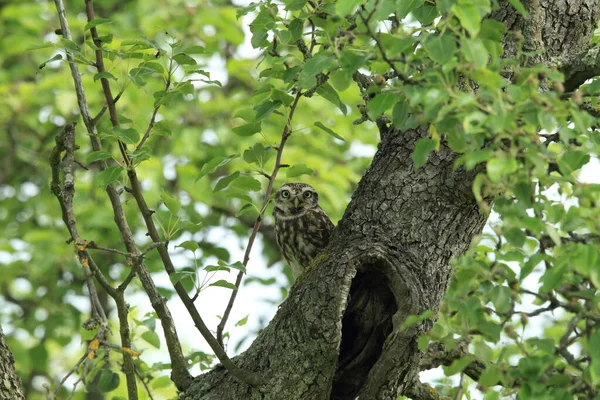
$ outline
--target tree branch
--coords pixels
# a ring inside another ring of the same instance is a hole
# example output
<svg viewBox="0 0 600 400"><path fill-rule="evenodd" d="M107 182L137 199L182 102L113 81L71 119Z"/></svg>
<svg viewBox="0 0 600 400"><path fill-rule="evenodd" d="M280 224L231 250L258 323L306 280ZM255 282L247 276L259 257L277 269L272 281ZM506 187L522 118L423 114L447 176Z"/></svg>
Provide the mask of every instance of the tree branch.
<svg viewBox="0 0 600 400"><path fill-rule="evenodd" d="M50 161L52 172L51 192L57 197L61 208L63 220L69 231L80 263L85 271L87 287L92 304L92 313L93 317L99 316L101 320L101 325L96 336L96 340L104 341L108 333L108 321L97 294L93 281L94 275L110 296L115 300L118 310L122 345L129 348L131 344L127 317L128 310L124 300L108 282L87 252L88 242L80 238L77 228L75 213L73 209L73 199L75 191L73 168L75 146L75 123L66 125L63 131L56 136L56 145L51 152ZM130 399L137 399L137 385L135 381L133 360L129 354L123 352L124 370L127 380L127 388ZM64 151L66 154L62 163L64 172L64 181L61 185L59 168L61 163L61 155ZM89 267L93 268L93 274Z"/></svg>
<svg viewBox="0 0 600 400"><path fill-rule="evenodd" d="M565 74L565 81L564 86L566 92L571 92L575 90L589 79L600 75L600 50L597 46L581 54L574 56L567 62L559 66L560 70Z"/></svg>

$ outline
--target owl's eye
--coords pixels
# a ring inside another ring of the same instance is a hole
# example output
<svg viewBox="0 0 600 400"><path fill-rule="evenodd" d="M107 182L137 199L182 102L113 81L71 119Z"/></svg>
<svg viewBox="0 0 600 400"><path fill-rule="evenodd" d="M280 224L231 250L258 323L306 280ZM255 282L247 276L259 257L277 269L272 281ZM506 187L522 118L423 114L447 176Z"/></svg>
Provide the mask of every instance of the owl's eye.
<svg viewBox="0 0 600 400"><path fill-rule="evenodd" d="M304 197L307 198L311 198L312 196L312 192L308 191L304 192Z"/></svg>
<svg viewBox="0 0 600 400"><path fill-rule="evenodd" d="M281 192L281 196L284 198L289 198L290 196L290 192L288 190L284 190Z"/></svg>

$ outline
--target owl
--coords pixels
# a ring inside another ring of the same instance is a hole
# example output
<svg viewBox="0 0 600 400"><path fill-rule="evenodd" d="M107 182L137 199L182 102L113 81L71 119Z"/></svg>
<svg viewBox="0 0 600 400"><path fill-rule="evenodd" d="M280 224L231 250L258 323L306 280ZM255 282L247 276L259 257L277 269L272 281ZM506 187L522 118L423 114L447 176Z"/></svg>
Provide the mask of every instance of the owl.
<svg viewBox="0 0 600 400"><path fill-rule="evenodd" d="M318 194L314 188L307 184L301 183L286 183L275 193L274 211L276 240L283 255L293 272L296 278L305 270L316 255L327 245L334 226L325 212L320 207L318 203Z"/></svg>

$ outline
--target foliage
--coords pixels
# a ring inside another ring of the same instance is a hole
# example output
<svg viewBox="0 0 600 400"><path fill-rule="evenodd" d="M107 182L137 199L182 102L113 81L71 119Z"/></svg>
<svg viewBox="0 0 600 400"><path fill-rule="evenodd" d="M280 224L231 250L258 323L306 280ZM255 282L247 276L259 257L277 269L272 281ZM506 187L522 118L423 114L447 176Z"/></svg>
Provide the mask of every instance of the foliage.
<svg viewBox="0 0 600 400"><path fill-rule="evenodd" d="M169 251L183 260L169 276L173 285L181 285L191 298L210 284L226 292L237 287L226 271L252 272L245 261L232 258L227 247L211 238L221 228L245 248L260 213L267 218L260 237L268 265L278 265L279 255L269 231L270 209L263 207L265 193L287 180L306 180L320 192L322 204L335 221L340 218L352 190L371 159L356 149L371 149L378 139L375 124L393 124L400 132L427 124L429 136L416 143L413 159L417 169L442 145L458 153L456 168L477 169L473 190L482 212L493 216L491 226L456 263L456 272L434 329L420 341L423 351L430 342L441 341L450 347L465 339L473 352L443 370L448 376L464 374L475 357L486 365L475 384L488 400L516 394L522 399L585 397L600 390L599 223L596 207L600 186L580 181L579 173L599 151L595 118L589 111L598 101L582 104L582 98L598 92L596 79L572 94L562 92L563 75L552 67L536 64L537 55L520 50L514 58L503 58L502 38L506 35L523 50L523 38L486 16L496 4L487 0L404 1L372 0L360 4L353 0L315 2L302 0L264 1L239 7L219 2L103 2L96 6L97 19L81 18L81 1L65 4L73 39L53 33L59 25L54 7L48 2L9 2L1 6L2 23L17 34L1 36L2 92L0 118L4 133L0 154L4 168L0 171L3 271L0 281L7 308L2 321L30 398L41 398L42 390L33 378L42 377L54 386L85 350L73 345L96 338L99 326L89 324L90 310L84 305L86 275L73 253L56 198L49 191L51 176L47 160L57 134L67 122L78 121L74 208L81 237L113 252L86 246L111 285L118 286L136 264L123 244L106 191L106 186L116 187L140 250L152 246L128 172L135 170L143 184L143 195ZM98 349L86 381L88 389L125 394L125 380L118 367L120 352L106 343ZM65 55L69 54L81 72L88 102L103 149L94 151L85 130ZM129 313L134 350L143 342L159 347L155 313L148 309ZM157 374L165 365L148 365L135 356L135 366L151 388L169 396L174 387ZM206 369L214 364L214 355L196 351L186 354L187 363ZM151 247L143 264L156 278L163 270L163 263ZM116 115L110 115L102 85L112 86ZM119 328L113 320L106 342L120 345ZM440 393L450 395L458 389L447 379L436 384ZM102 303L116 322L113 302L100 290ZM128 288L127 296L145 290L136 278ZM165 298L177 297L172 286L158 288ZM100 51L105 69L99 70L95 51ZM64 354L64 347L77 347L75 354ZM510 3L524 12L518 0ZM66 384L58 395L69 393Z"/></svg>

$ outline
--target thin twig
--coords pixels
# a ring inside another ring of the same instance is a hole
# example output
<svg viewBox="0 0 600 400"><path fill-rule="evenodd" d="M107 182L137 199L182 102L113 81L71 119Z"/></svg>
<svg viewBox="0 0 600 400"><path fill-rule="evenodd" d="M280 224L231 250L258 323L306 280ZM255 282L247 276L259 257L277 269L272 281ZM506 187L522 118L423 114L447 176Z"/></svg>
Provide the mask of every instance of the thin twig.
<svg viewBox="0 0 600 400"><path fill-rule="evenodd" d="M383 60L387 63L394 72L396 76L406 84L414 84L413 80L403 73L398 70L393 62L388 58L384 49L380 41L369 26L369 21L373 13L376 9L378 4L378 0L377 0L374 5L371 13L366 17L364 16L362 12L358 12L358 14L365 26L368 36L374 40Z"/></svg>
<svg viewBox="0 0 600 400"><path fill-rule="evenodd" d="M93 119L94 126L95 125L96 125L102 117L108 108L105 104L100 111ZM116 103L118 102L124 92L125 88L125 85L119 92L116 97L115 97L113 102Z"/></svg>
<svg viewBox="0 0 600 400"><path fill-rule="evenodd" d="M464 378L465 376L464 372L461 372L460 377L459 384L456 392L454 396L453 400L459 400L462 398L462 394L464 382Z"/></svg>
<svg viewBox="0 0 600 400"><path fill-rule="evenodd" d="M75 214L73 207L73 198L75 193L73 168L74 158L74 153L76 149L75 140L75 123L71 123L66 125L62 132L59 133L56 138L56 145L51 152L50 161L52 173L51 190L59 202L62 213L62 218L70 234L71 238L75 243L76 253L79 261L83 268L85 273L89 296L91 301L93 314L99 316L102 320L104 325L108 326L108 322L106 316L99 300L93 280L93 274L89 267L90 256L86 250L88 243L81 239L78 232ZM64 180L61 182L60 175L61 164L64 172ZM65 156L61 157L64 151Z"/></svg>
<svg viewBox="0 0 600 400"><path fill-rule="evenodd" d="M159 104L155 106L149 123L147 128L140 142L136 147L136 151L142 148L142 147L150 135L151 131L155 124L155 121L158 111L163 103L159 103ZM164 91L165 95L167 93L170 87L171 83L171 77L173 65L172 59L169 63L169 69L168 74L166 80Z"/></svg>
<svg viewBox="0 0 600 400"><path fill-rule="evenodd" d="M70 376L77 371L77 370L81 365L84 362L88 359L88 352L84 353L81 357L70 371L67 372L64 376L59 382L56 389L48 392L47 397L51 398L51 399L55 398L56 394L56 391L59 390Z"/></svg>
<svg viewBox="0 0 600 400"><path fill-rule="evenodd" d="M302 95L302 91L298 91L291 106L286 123L283 130L280 143L277 149L275 164L266 188L264 201L249 238L244 256L243 263L245 268L248 263L251 250L258 232L262 224L264 213L270 201L270 197L272 193L274 182L277 176L278 171L282 167L281 163L282 153L288 138L291 133L291 125L295 110ZM242 270L237 275L235 283L236 289L232 291L230 298L220 322L217 327L217 341L223 348L223 332L237 295L244 273Z"/></svg>
<svg viewBox="0 0 600 400"><path fill-rule="evenodd" d="M75 395L78 384L85 381L89 367L90 363L86 360L83 365L83 370L80 376L73 384L73 388L67 400L71 400Z"/></svg>
<svg viewBox="0 0 600 400"><path fill-rule="evenodd" d="M107 104L110 120L113 126L119 126L118 115L115 106L115 100L112 94L110 84L108 78L102 77L100 79ZM97 29L94 25L90 30L90 32L96 49L94 50L96 58L95 65L99 73L106 71L104 64L104 60L102 52L102 48L103 44L98 35ZM87 19L89 23L95 19L93 4L93 0L85 0ZM127 154L127 150L126 146L122 141L118 140L118 146L126 164L128 166L131 160Z"/></svg>
<svg viewBox="0 0 600 400"><path fill-rule="evenodd" d="M147 393L150 400L154 400L154 399L150 390L148 386L138 369L136 367L135 372L140 381L143 385Z"/></svg>
<svg viewBox="0 0 600 400"><path fill-rule="evenodd" d="M116 249L103 247L104 246L98 246L94 241L90 241L87 246L87 248L92 249L104 251L118 254L127 257L131 257L131 254L126 252L121 251Z"/></svg>

